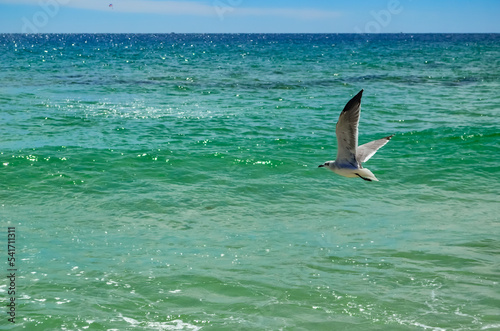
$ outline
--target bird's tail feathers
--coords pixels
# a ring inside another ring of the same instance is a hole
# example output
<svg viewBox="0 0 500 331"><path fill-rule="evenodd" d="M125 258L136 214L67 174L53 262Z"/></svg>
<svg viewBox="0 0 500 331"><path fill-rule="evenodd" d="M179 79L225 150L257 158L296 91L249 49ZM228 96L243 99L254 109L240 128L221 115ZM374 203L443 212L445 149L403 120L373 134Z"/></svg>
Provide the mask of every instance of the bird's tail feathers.
<svg viewBox="0 0 500 331"><path fill-rule="evenodd" d="M365 180L370 181L379 181L375 176L370 170L365 168L361 168L356 170L356 175Z"/></svg>

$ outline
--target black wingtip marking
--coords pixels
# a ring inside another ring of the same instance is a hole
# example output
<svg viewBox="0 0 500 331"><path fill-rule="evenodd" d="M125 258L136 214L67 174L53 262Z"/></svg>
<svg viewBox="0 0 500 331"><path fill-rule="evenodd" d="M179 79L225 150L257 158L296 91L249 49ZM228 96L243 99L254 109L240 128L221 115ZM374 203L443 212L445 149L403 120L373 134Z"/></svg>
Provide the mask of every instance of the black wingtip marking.
<svg viewBox="0 0 500 331"><path fill-rule="evenodd" d="M396 135L394 134L391 135L384 138L388 140L389 140L394 136Z"/></svg>
<svg viewBox="0 0 500 331"><path fill-rule="evenodd" d="M358 106L361 104L361 99L363 91L363 88L359 93L352 98L346 105L343 110L343 112L346 112L350 110L351 109L355 108L355 105Z"/></svg>
<svg viewBox="0 0 500 331"><path fill-rule="evenodd" d="M355 173L356 175L366 181L371 181L373 180L363 177L357 173Z"/></svg>
<svg viewBox="0 0 500 331"><path fill-rule="evenodd" d="M363 89L359 92L353 97L351 101L354 100L360 102L361 100L362 95L364 90Z"/></svg>

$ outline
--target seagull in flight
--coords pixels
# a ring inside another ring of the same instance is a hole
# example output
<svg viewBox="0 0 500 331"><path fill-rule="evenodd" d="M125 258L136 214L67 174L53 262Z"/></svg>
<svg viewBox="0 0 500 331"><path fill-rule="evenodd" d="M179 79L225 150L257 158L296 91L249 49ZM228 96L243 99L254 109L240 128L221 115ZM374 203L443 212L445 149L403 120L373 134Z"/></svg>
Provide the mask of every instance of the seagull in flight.
<svg viewBox="0 0 500 331"><path fill-rule="evenodd" d="M347 177L359 177L364 180L369 181L379 181L370 170L362 167L362 163L367 161L376 153L378 149L385 145L394 135L392 135L358 146L358 126L360 115L361 98L363 91L362 90L348 102L341 113L338 121L336 125L336 133L338 145L337 158L333 161L328 161L318 167L326 167L339 175Z"/></svg>

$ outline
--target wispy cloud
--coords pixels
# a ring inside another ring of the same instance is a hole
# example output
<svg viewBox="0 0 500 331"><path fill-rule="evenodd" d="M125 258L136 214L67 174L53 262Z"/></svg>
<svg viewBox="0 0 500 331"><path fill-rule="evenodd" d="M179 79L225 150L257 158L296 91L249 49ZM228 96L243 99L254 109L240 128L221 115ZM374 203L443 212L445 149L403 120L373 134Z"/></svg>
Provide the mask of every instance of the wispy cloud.
<svg viewBox="0 0 500 331"><path fill-rule="evenodd" d="M306 9L284 8L248 8L242 7L234 10L231 14L237 15L252 16L279 16L292 18L305 19L335 18L341 16L340 12L323 10L313 9Z"/></svg>
<svg viewBox="0 0 500 331"><path fill-rule="evenodd" d="M102 0L1 0L0 3L19 4L38 6L45 4L48 6L56 4L61 7L66 7L99 11L108 11L113 10L114 12L150 14L179 15L202 16L215 16L219 15L220 8L216 0L210 3L193 1L163 1L141 0L119 0L106 2ZM224 7L224 16L271 16L284 17L298 19L310 19L335 18L340 16L339 12L309 8L303 9L287 7L281 8L268 8L248 7L242 6ZM113 3L113 9L109 8L109 3Z"/></svg>
<svg viewBox="0 0 500 331"><path fill-rule="evenodd" d="M120 0L115 2L110 1L113 5L114 10L118 12L135 13L165 14L172 15L183 15L206 16L214 15L214 7L199 2L179 1L175 1L127 0ZM70 0L67 5L71 7L85 9L103 11L109 11L108 4L98 0Z"/></svg>

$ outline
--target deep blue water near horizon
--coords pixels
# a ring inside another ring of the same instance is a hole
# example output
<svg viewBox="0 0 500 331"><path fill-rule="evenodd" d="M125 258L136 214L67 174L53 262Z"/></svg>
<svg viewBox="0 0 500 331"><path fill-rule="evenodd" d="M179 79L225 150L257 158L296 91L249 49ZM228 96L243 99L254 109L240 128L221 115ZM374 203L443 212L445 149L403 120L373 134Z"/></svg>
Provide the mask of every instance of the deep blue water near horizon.
<svg viewBox="0 0 500 331"><path fill-rule="evenodd" d="M3 274L7 270L6 227L16 227L16 325L8 323L6 314L0 317L0 329L53 330L500 330L500 273L499 188L500 34L395 34L391 35L281 34L38 34L34 35L0 34L0 209ZM392 140L364 165L380 179L380 183L340 177L316 166L336 156L335 124L345 103L363 88L359 143L395 134ZM8 304L8 278L0 278L1 306Z"/></svg>

